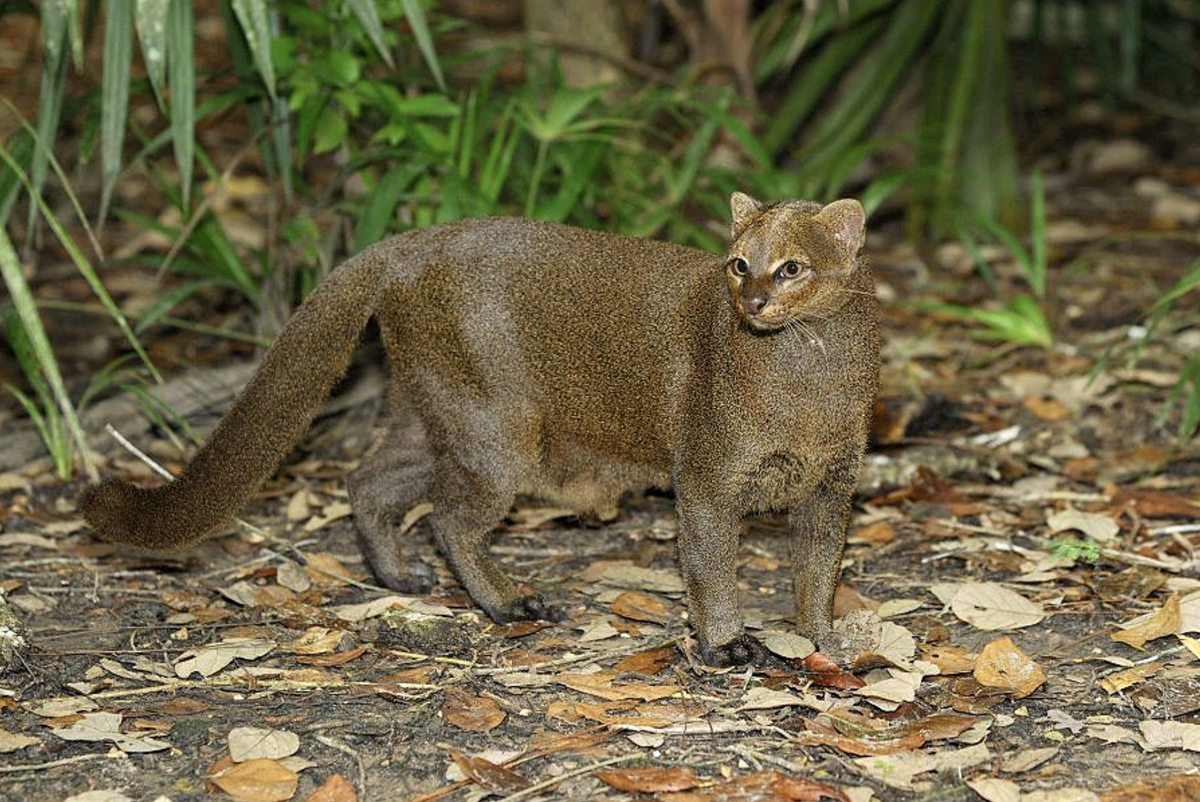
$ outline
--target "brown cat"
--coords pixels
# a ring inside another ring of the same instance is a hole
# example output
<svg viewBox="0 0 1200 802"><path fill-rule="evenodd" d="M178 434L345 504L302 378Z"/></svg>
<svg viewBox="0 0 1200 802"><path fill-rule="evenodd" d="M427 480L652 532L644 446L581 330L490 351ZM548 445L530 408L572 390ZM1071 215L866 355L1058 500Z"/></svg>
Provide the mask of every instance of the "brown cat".
<svg viewBox="0 0 1200 802"><path fill-rule="evenodd" d="M411 592L428 586L429 574L404 563L394 541L395 521L422 497L432 500L431 526L448 562L473 599L496 621L562 617L538 595L525 595L486 553L488 538L520 492L549 497L583 510L609 507L628 489L672 486L677 498L680 560L692 625L706 661L727 665L763 659L766 652L743 630L735 578L742 516L765 510L790 510L798 630L818 643L827 637L853 489L860 469L877 382L879 349L877 308L870 271L860 256L865 218L858 201L761 203L735 192L731 249L725 258L681 246L513 218L462 221L389 238L348 260L312 293L267 352L255 377L182 474L168 485L145 490L112 479L84 493L80 508L102 538L157 549L183 547L226 525L299 440L353 355L360 332L373 314L379 324L390 364L389 401L398 412L350 480L350 494L365 556L384 585Z"/></svg>

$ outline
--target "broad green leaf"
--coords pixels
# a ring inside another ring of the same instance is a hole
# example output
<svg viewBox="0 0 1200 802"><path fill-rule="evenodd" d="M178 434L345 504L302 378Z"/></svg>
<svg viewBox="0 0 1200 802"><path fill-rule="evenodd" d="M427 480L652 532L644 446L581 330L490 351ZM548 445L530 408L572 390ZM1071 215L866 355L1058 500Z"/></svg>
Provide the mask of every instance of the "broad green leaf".
<svg viewBox="0 0 1200 802"><path fill-rule="evenodd" d="M425 14L419 0L401 0L401 4L420 51L439 87L445 92L446 87L439 61L436 54Z"/></svg>
<svg viewBox="0 0 1200 802"><path fill-rule="evenodd" d="M169 44L168 73L170 89L169 105L173 145L179 174L183 209L189 210L194 160L195 89L195 69L192 8L189 0L167 0L169 7L167 22L167 39Z"/></svg>
<svg viewBox="0 0 1200 802"><path fill-rule="evenodd" d="M326 62L334 80L345 85L351 85L357 82L361 74L361 67L358 59L350 53L340 50L331 51Z"/></svg>
<svg viewBox="0 0 1200 802"><path fill-rule="evenodd" d="M389 229L395 217L396 207L413 180L422 170L418 165L406 165L386 172L369 191L364 208L358 218L353 237L353 250L357 252L382 239Z"/></svg>
<svg viewBox="0 0 1200 802"><path fill-rule="evenodd" d="M167 16L170 0L136 0L135 24L149 78L160 107L163 107L167 59Z"/></svg>
<svg viewBox="0 0 1200 802"><path fill-rule="evenodd" d="M460 105L443 94L427 93L413 97L400 99L394 106L395 110L403 115L434 117L457 117L461 112Z"/></svg>
<svg viewBox="0 0 1200 802"><path fill-rule="evenodd" d="M394 65L391 54L385 41L381 23L374 0L347 0L349 6L385 62L389 67ZM423 17L423 12L418 5L417 10ZM406 6L405 11L409 11Z"/></svg>
<svg viewBox="0 0 1200 802"><path fill-rule="evenodd" d="M271 98L275 98L276 90L276 81L271 52L271 37L267 6L262 0L232 0L233 9L241 26L244 37L263 81Z"/></svg>
<svg viewBox="0 0 1200 802"><path fill-rule="evenodd" d="M313 154L320 154L330 151L342 144L346 139L348 131L347 122L339 109L326 106L322 110L317 120L314 133Z"/></svg>
<svg viewBox="0 0 1200 802"><path fill-rule="evenodd" d="M101 104L101 157L102 189L98 221L102 222L106 216L112 193L120 168L128 107L134 7L133 0L109 0L105 25Z"/></svg>

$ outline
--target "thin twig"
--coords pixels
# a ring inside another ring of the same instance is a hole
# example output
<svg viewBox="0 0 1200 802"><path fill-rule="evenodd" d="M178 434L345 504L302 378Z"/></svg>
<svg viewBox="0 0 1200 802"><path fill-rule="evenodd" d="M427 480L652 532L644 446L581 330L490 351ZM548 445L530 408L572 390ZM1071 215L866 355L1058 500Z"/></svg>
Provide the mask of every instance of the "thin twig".
<svg viewBox="0 0 1200 802"><path fill-rule="evenodd" d="M323 744L348 755L355 761L358 774L358 799L367 802L368 798L365 764L360 753L349 746L329 737L317 734L314 739Z"/></svg>
<svg viewBox="0 0 1200 802"><path fill-rule="evenodd" d="M31 700L25 704L30 707L85 698L93 700L131 697L189 689L218 689L231 688L287 692L292 691L338 689L360 687L370 687L377 683L363 682L352 682L332 676L326 681L271 679L233 674L216 676L197 680L184 679L164 680L158 685L98 692L82 695L59 696ZM440 686L426 683L409 683L397 682L388 684L388 689L397 688L407 690L440 690Z"/></svg>
<svg viewBox="0 0 1200 802"><path fill-rule="evenodd" d="M502 798L507 802L513 802L537 794L566 780L579 776L589 774L597 770L608 766L643 758L643 755L635 753L616 757L594 763L556 777L552 777L527 787Z"/></svg>
<svg viewBox="0 0 1200 802"><path fill-rule="evenodd" d="M1155 662L1185 650L1186 646L1178 645L1163 650L1151 656L1135 661L1131 661L1130 666L1118 666L1100 673L1096 675L1096 679L1101 679L1114 674L1139 666Z"/></svg>
<svg viewBox="0 0 1200 802"><path fill-rule="evenodd" d="M515 666L475 669L474 673L481 675L494 675L525 672L534 673L543 668L552 668L584 662L600 660L612 656L624 655L646 650L660 648L678 643L679 635L672 638L652 644L644 644L634 643L629 646L605 651L572 656L526 666Z"/></svg>
<svg viewBox="0 0 1200 802"><path fill-rule="evenodd" d="M156 461L134 445L126 438L114 427L110 424L105 424L105 431L119 443L124 448L153 470L156 473L169 481L174 479L173 475Z"/></svg>
<svg viewBox="0 0 1200 802"><path fill-rule="evenodd" d="M16 773L28 771L38 771L65 765L83 762L110 757L109 753L91 753L38 764L18 765L8 765L0 766L0 773Z"/></svg>

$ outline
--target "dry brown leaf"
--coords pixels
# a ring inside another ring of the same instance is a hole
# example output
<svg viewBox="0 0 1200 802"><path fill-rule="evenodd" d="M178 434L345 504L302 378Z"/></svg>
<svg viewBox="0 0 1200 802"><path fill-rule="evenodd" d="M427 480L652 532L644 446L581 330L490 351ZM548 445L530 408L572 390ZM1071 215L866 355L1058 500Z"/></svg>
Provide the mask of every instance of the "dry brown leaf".
<svg viewBox="0 0 1200 802"><path fill-rule="evenodd" d="M612 603L612 612L618 615L631 620L662 624L670 619L670 608L668 604L659 598L646 594L634 591L627 591L620 594Z"/></svg>
<svg viewBox="0 0 1200 802"><path fill-rule="evenodd" d="M620 633L607 618L598 618L592 620L577 627L582 632L578 639L582 642L593 642L610 639L619 636Z"/></svg>
<svg viewBox="0 0 1200 802"><path fill-rule="evenodd" d="M851 544L865 544L875 546L880 546L890 542L895 539L895 531L892 525L885 521L879 521L856 530L848 537L847 542Z"/></svg>
<svg viewBox="0 0 1200 802"><path fill-rule="evenodd" d="M1147 720L1139 722L1139 729L1149 749L1181 749L1194 752L1200 752L1200 725L1177 721L1168 721Z"/></svg>
<svg viewBox="0 0 1200 802"><path fill-rule="evenodd" d="M632 769L610 769L597 772L595 776L607 784L621 791L652 794L657 793L688 790L697 786L698 781L693 771L687 768L634 768Z"/></svg>
<svg viewBox="0 0 1200 802"><path fill-rule="evenodd" d="M1110 694L1116 693L1141 682L1158 672L1162 667L1161 663L1156 661L1150 663L1137 666L1112 674L1100 680L1099 685Z"/></svg>
<svg viewBox="0 0 1200 802"><path fill-rule="evenodd" d="M1014 698L1019 699L1029 695L1045 682L1045 675L1041 668L1008 637L1003 637L986 645L979 655L973 674L974 678L982 685L1011 691Z"/></svg>
<svg viewBox="0 0 1200 802"><path fill-rule="evenodd" d="M1060 747L1054 746L1040 748L1024 749L1004 759L1000 766L1000 771L1008 773L1023 773L1039 766L1056 756Z"/></svg>
<svg viewBox="0 0 1200 802"><path fill-rule="evenodd" d="M966 784L987 802L1019 802L1021 795L1019 787L1015 782L1005 779L985 777L966 781Z"/></svg>
<svg viewBox="0 0 1200 802"><path fill-rule="evenodd" d="M321 667L331 667L344 665L362 656L368 650L364 644L352 649L331 654L316 655L297 657L296 662L300 664Z"/></svg>
<svg viewBox="0 0 1200 802"><path fill-rule="evenodd" d="M308 553L306 557L305 572L316 587L328 588L345 586L348 580L358 580L355 575L331 554L325 553Z"/></svg>
<svg viewBox="0 0 1200 802"><path fill-rule="evenodd" d="M760 639L769 651L786 659L802 659L812 654L816 651L815 647L809 639L795 633L779 631L767 631L760 634Z"/></svg>
<svg viewBox="0 0 1200 802"><path fill-rule="evenodd" d="M265 655L274 649L276 645L273 641L260 638L228 638L220 642L183 653L174 667L177 676L186 679L193 673L198 673L203 677L209 677L225 668L235 659L255 660Z"/></svg>
<svg viewBox="0 0 1200 802"><path fill-rule="evenodd" d="M320 530L335 521L349 516L353 513L350 504L345 502L335 502L324 507L319 515L313 517L306 522L303 528L304 533L310 533Z"/></svg>
<svg viewBox="0 0 1200 802"><path fill-rule="evenodd" d="M1101 802L1194 802L1200 798L1200 776L1193 774L1176 774L1173 775L1138 781L1110 789L1100 795Z"/></svg>
<svg viewBox="0 0 1200 802"><path fill-rule="evenodd" d="M442 714L445 721L461 729L473 732L488 732L504 721L506 713L493 700L483 697L477 697L453 689L447 691L443 703Z"/></svg>
<svg viewBox="0 0 1200 802"><path fill-rule="evenodd" d="M1114 539L1119 531L1119 524L1112 516L1104 513L1087 512L1068 507L1049 516L1047 522L1051 533L1056 534L1060 532L1071 530L1078 531L1099 542L1106 543Z"/></svg>
<svg viewBox="0 0 1200 802"><path fill-rule="evenodd" d="M614 671L618 673L630 672L639 673L649 676L656 674L676 660L677 652L673 646L668 646L635 653L624 658L614 666Z"/></svg>
<svg viewBox="0 0 1200 802"><path fill-rule="evenodd" d="M285 587L296 593L303 593L311 588L312 582L301 566L292 560L283 560L276 568L276 581L280 586Z"/></svg>
<svg viewBox="0 0 1200 802"><path fill-rule="evenodd" d="M272 759L255 759L236 765L210 780L238 802L282 802L290 799L295 794L298 783L298 775Z"/></svg>
<svg viewBox="0 0 1200 802"><path fill-rule="evenodd" d="M907 672L897 669L887 669L886 673L890 676L870 683L854 692L868 699L868 701L886 703L881 706L886 710L894 710L897 704L914 700L923 675L917 672Z"/></svg>
<svg viewBox="0 0 1200 802"><path fill-rule="evenodd" d="M310 504L315 501L311 492L306 488L302 488L293 494L287 503L285 515L288 522L295 523L310 516Z"/></svg>
<svg viewBox="0 0 1200 802"><path fill-rule="evenodd" d="M1036 417L1040 420L1048 422L1056 422L1068 419L1073 414L1071 408L1062 402L1047 396L1032 395L1022 398L1023 405Z"/></svg>
<svg viewBox="0 0 1200 802"><path fill-rule="evenodd" d="M808 802L817 802L822 799L830 799L842 802L850 802L850 797L837 787L787 775L777 771L761 771L735 777L725 782L705 787L701 790L663 793L657 797L664 802L746 802L750 800Z"/></svg>
<svg viewBox="0 0 1200 802"><path fill-rule="evenodd" d="M279 759L293 755L299 749L300 741L297 735L289 731L250 727L237 727L230 731L228 737L229 755L236 764L257 759Z"/></svg>
<svg viewBox="0 0 1200 802"><path fill-rule="evenodd" d="M1138 488L1121 488L1108 507L1115 512L1129 505L1142 517L1155 518L1177 518L1200 519L1200 502L1184 496L1150 489Z"/></svg>
<svg viewBox="0 0 1200 802"><path fill-rule="evenodd" d="M969 582L961 585L954 591L949 604L956 617L980 629L991 630L1023 628L1040 622L1046 617L1042 607L1017 593L997 584L988 582Z"/></svg>
<svg viewBox="0 0 1200 802"><path fill-rule="evenodd" d="M862 687L866 684L863 680L844 670L826 656L820 652L816 652L803 659L802 664L805 670L810 672L810 678L814 684L841 690L852 690Z"/></svg>
<svg viewBox="0 0 1200 802"><path fill-rule="evenodd" d="M676 571L670 570L643 568L626 562L614 562L606 565L597 578L600 583L617 587L672 594L682 594L684 589L682 579Z"/></svg>
<svg viewBox="0 0 1200 802"><path fill-rule="evenodd" d="M506 768L481 757L472 757L453 749L447 749L448 753L456 765L474 782L494 794L505 796L528 787L531 783L522 776Z"/></svg>
<svg viewBox="0 0 1200 802"><path fill-rule="evenodd" d="M1180 632L1182 623L1180 601L1178 594L1172 594L1158 611L1154 613L1147 619L1138 624L1113 633L1110 638L1114 641L1121 642L1139 650L1144 650L1145 642Z"/></svg>
<svg viewBox="0 0 1200 802"><path fill-rule="evenodd" d="M739 701L737 711L774 709L784 707L802 706L809 705L811 701L787 691L768 688L764 686L757 686L746 692Z"/></svg>
<svg viewBox="0 0 1200 802"><path fill-rule="evenodd" d="M978 655L967 651L962 647L951 644L922 644L922 659L937 666L941 675L965 674L973 671Z"/></svg>
<svg viewBox="0 0 1200 802"><path fill-rule="evenodd" d="M5 754L21 750L33 745L40 744L41 740L36 737L15 733L0 729L0 754Z"/></svg>
<svg viewBox="0 0 1200 802"><path fill-rule="evenodd" d="M357 802L358 796L356 789L342 774L332 774L324 783L305 798L304 802Z"/></svg>
<svg viewBox="0 0 1200 802"><path fill-rule="evenodd" d="M122 751L129 753L141 753L159 751L171 748L170 744L153 738L138 736L134 734L121 732L122 714L97 711L77 716L70 723L64 722L65 726L58 726L55 721L47 722L55 735L63 740L93 742L111 741Z"/></svg>
<svg viewBox="0 0 1200 802"><path fill-rule="evenodd" d="M612 701L631 699L639 699L645 701L651 701L675 695L682 690L682 686L669 684L661 685L651 685L643 683L624 683L619 685L613 684L613 675L608 672L593 674L561 674L554 678L555 682L587 694Z"/></svg>
<svg viewBox="0 0 1200 802"><path fill-rule="evenodd" d="M333 630L323 627L310 627L296 639L283 645L284 649L296 654L307 655L325 654L336 651L348 634L341 630Z"/></svg>

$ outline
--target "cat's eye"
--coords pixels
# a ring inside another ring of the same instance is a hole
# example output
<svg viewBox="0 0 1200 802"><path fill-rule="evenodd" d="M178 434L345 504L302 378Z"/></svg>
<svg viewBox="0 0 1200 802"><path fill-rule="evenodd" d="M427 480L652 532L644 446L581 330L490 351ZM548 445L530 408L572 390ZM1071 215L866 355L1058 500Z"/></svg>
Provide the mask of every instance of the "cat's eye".
<svg viewBox="0 0 1200 802"><path fill-rule="evenodd" d="M735 257L728 262L728 268L731 274L738 277L743 277L747 275L748 271L748 263L743 259L739 257Z"/></svg>
<svg viewBox="0 0 1200 802"><path fill-rule="evenodd" d="M784 279L793 279L797 277L803 272L805 272L807 268L794 260L790 260L781 265L777 272L778 277Z"/></svg>

